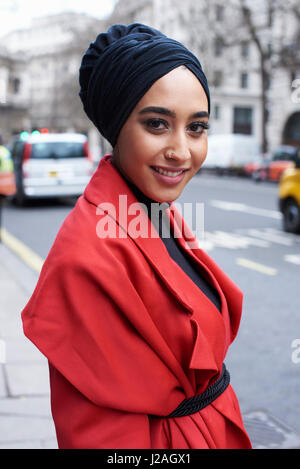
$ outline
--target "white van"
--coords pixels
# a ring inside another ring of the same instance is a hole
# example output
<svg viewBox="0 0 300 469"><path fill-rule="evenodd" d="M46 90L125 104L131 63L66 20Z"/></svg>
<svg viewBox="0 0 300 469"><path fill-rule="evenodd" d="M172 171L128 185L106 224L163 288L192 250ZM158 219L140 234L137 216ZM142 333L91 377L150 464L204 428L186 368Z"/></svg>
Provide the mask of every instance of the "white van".
<svg viewBox="0 0 300 469"><path fill-rule="evenodd" d="M78 196L82 194L94 170L94 165L88 149L88 140L86 136L82 134L70 133L54 134L48 133L38 133L15 139L12 149L12 155L14 163L17 193L16 191L15 200L21 206L28 198L37 198L71 196Z"/></svg>
<svg viewBox="0 0 300 469"><path fill-rule="evenodd" d="M246 165L258 159L260 155L260 146L253 136L241 134L217 134L208 136L208 150L207 157L202 166L203 169L208 169L217 170L218 172L229 171L239 171Z"/></svg>

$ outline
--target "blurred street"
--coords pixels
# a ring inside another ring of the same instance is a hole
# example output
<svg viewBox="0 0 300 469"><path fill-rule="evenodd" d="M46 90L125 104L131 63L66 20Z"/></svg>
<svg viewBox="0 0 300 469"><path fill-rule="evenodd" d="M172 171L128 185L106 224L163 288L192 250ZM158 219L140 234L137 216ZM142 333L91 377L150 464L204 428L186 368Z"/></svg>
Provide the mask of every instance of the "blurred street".
<svg viewBox="0 0 300 469"><path fill-rule="evenodd" d="M298 314L300 310L299 279L300 267L300 236L284 233L281 227L281 216L277 208L277 183L256 183L250 179L228 176L219 177L203 173L194 178L186 188L179 202L204 202L204 233L203 247L245 293L243 315L238 337L230 349L226 362L231 375L231 381L239 399L246 426L255 446L276 448L287 447L300 447L300 434L299 383L300 363L293 358L293 342L300 337ZM0 447L11 448L27 447L32 448L56 448L55 434L50 412L47 363L38 351L23 337L20 316L20 312L33 290L38 275L36 270L47 254L61 224L76 201L67 200L30 202L25 208L18 208L9 202L4 205L1 253L0 258L1 294L1 316L0 339L5 346L6 356L1 366L0 385Z"/></svg>

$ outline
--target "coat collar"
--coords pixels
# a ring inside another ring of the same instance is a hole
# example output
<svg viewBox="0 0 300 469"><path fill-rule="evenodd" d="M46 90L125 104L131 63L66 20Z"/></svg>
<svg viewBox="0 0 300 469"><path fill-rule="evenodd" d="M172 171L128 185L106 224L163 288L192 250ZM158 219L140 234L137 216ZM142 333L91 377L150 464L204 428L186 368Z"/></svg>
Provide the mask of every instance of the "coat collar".
<svg viewBox="0 0 300 469"><path fill-rule="evenodd" d="M129 236L146 257L154 269L172 293L189 313L193 313L193 309L189 302L187 297L182 291L182 286L174 268L170 270L169 255L165 246L144 210L138 210L139 203L125 180L111 162L111 155L105 155L100 162L98 167L84 193L84 197L91 203L97 207L97 214L102 215L111 207L109 215L115 220L119 228L119 236ZM178 241L200 268L205 270L220 295L221 301L221 311L223 316L228 316L229 312L226 299L228 299L237 314L241 308L242 295L239 290L206 253L197 246L197 242L181 216L172 203L168 210L170 218L170 224L178 232ZM137 215L140 223L146 230L142 230L142 234L138 236L136 229ZM181 226L181 231L179 236L178 226ZM127 212L124 217L124 207ZM234 293L238 293L237 298Z"/></svg>
<svg viewBox="0 0 300 469"><path fill-rule="evenodd" d="M111 155L105 155L101 160L98 167L91 180L84 192L84 197L91 203L97 207L97 214L100 215L106 211L111 209L109 215L116 221L119 228L119 236L129 236L146 257L154 269L181 304L192 314L193 309L185 295L180 293L179 295L180 288L177 277L172 270L169 269L168 257L169 255L165 246L151 222L145 211L139 209L140 205L136 197L129 187L125 180L111 162ZM137 230L137 217L142 229ZM137 235L140 231L141 235Z"/></svg>

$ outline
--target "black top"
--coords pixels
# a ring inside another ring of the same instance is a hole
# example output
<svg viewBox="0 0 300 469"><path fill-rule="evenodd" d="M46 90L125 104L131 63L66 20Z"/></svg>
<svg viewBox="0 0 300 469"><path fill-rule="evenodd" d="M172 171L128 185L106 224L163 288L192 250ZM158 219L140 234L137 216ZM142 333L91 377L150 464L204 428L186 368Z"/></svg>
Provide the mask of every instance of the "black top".
<svg viewBox="0 0 300 469"><path fill-rule="evenodd" d="M181 247L177 242L170 230L169 218L166 211L170 204L168 203L159 203L147 197L134 185L131 182L127 181L128 184L140 203L144 203L147 208L147 212L160 237L164 243L168 252L171 257L212 302L220 312L221 310L221 302L220 297L216 289L203 278L192 259Z"/></svg>

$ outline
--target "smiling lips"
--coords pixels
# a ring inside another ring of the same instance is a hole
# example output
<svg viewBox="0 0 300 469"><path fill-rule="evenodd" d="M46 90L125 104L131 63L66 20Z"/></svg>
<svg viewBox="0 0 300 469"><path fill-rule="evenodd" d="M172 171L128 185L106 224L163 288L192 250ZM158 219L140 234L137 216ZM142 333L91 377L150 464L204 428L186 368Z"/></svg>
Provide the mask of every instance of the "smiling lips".
<svg viewBox="0 0 300 469"><path fill-rule="evenodd" d="M154 174L160 181L165 183L168 184L176 184L180 182L183 178L185 173L188 169L189 168L181 168L177 169L173 168L164 168L157 166L151 166L154 172Z"/></svg>
<svg viewBox="0 0 300 469"><path fill-rule="evenodd" d="M187 169L187 168L178 169L172 168L164 168L157 166L152 166L152 168L160 174L170 177L176 177L181 174L188 170Z"/></svg>

